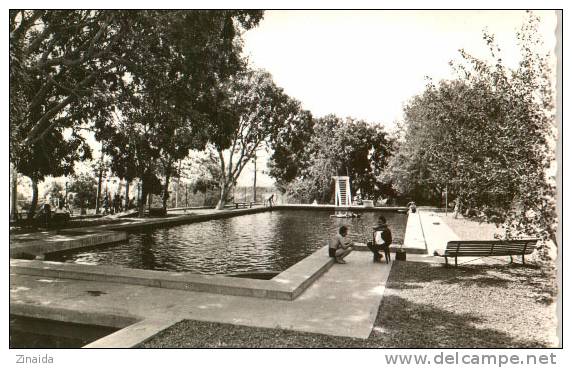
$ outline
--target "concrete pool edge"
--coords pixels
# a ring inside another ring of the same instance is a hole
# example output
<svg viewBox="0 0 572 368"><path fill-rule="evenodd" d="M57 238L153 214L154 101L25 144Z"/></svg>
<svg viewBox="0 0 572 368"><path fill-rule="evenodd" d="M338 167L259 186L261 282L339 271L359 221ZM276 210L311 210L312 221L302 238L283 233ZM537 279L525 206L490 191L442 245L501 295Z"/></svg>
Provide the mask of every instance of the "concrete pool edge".
<svg viewBox="0 0 572 368"><path fill-rule="evenodd" d="M34 260L28 260L10 259L10 272L25 275L72 279L120 283L163 288L231 295L287 300L293 300L298 296L314 281L331 267L333 259L328 257L326 245L309 256L287 269L270 280L263 280L229 277L217 275L202 275L189 273L134 269L113 266L72 264Z"/></svg>
<svg viewBox="0 0 572 368"><path fill-rule="evenodd" d="M155 337L158 333L171 327L177 323L182 321L184 319L175 318L173 319L158 320L152 319L146 319L138 321L115 332L92 342L82 347L82 349L123 348L134 348Z"/></svg>
<svg viewBox="0 0 572 368"><path fill-rule="evenodd" d="M36 257L43 258L45 254L91 247L101 245L106 245L124 241L128 239L128 235L126 232L114 231L106 231L92 232L88 231L82 232L77 231L75 232L63 232L54 237L50 238L19 243L17 242L10 246L10 257L15 258L30 255Z"/></svg>
<svg viewBox="0 0 572 368"><path fill-rule="evenodd" d="M117 331L86 344L81 348L133 348L152 338L162 331L183 320L179 318L161 319L142 319L135 316L118 314L117 311L94 313L95 312L84 313L74 309L19 303L10 303L10 314L18 317L35 318L46 320L84 325L115 328Z"/></svg>
<svg viewBox="0 0 572 368"><path fill-rule="evenodd" d="M138 322L142 319L132 315L124 314L119 314L115 311L106 312L104 311L96 313L92 312L88 313L84 313L74 309L69 309L53 307L48 305L42 305L22 303L17 303L9 302L9 314L17 316L72 323L105 327L117 328L118 331Z"/></svg>

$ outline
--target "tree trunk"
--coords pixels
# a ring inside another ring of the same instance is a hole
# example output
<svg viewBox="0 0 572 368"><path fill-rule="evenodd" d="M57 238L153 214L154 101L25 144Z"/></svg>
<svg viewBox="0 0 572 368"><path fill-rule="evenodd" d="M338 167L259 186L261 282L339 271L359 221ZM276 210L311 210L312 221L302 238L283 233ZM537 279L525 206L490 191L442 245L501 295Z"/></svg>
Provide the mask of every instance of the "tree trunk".
<svg viewBox="0 0 572 368"><path fill-rule="evenodd" d="M144 217L144 213L147 196L147 192L146 187L144 183L142 183L141 186L141 193L140 200L138 204L139 217Z"/></svg>
<svg viewBox="0 0 572 368"><path fill-rule="evenodd" d="M129 202L130 204L129 197L129 187L130 183L128 179L125 179L125 200L124 207L125 211L129 210Z"/></svg>
<svg viewBox="0 0 572 368"><path fill-rule="evenodd" d="M257 167L256 165L257 157L255 153L254 158L254 169L253 188L253 202L257 202L256 198L257 196L256 188L257 182Z"/></svg>
<svg viewBox="0 0 572 368"><path fill-rule="evenodd" d="M167 201L169 198L169 190L170 176L170 172L167 172L167 174L165 178L165 182L163 190L162 203L163 209L166 210L167 208Z"/></svg>
<svg viewBox="0 0 572 368"><path fill-rule="evenodd" d="M98 214L100 213L101 192L102 182L102 178L103 170L101 169L99 170L98 179L98 183L96 196L95 213Z"/></svg>
<svg viewBox="0 0 572 368"><path fill-rule="evenodd" d="M178 172L176 189L175 206L175 207L179 207L179 193L181 177L181 160L179 160Z"/></svg>
<svg viewBox="0 0 572 368"><path fill-rule="evenodd" d="M31 203L30 207L28 211L28 219L34 218L33 217L36 211L38 200L38 182L35 178L31 178L32 184L32 196Z"/></svg>
<svg viewBox="0 0 572 368"><path fill-rule="evenodd" d="M219 200L216 207L217 210L223 210L229 193L229 189L228 184L224 183L225 184L221 185L220 194Z"/></svg>
<svg viewBox="0 0 572 368"><path fill-rule="evenodd" d="M15 221L18 219L17 206L17 192L18 176L17 172L15 168L13 168L12 171L11 195L10 202L10 219Z"/></svg>
<svg viewBox="0 0 572 368"><path fill-rule="evenodd" d="M461 201L459 197L458 196L455 203L454 214L454 218L457 219L462 209Z"/></svg>

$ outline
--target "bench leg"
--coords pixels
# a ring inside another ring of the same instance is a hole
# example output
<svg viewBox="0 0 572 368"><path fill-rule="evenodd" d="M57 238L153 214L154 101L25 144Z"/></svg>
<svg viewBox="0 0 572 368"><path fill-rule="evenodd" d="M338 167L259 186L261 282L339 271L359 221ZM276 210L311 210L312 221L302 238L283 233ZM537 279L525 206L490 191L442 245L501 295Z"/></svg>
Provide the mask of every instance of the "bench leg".
<svg viewBox="0 0 572 368"><path fill-rule="evenodd" d="M458 264L457 263L457 257L455 257L455 266L456 268Z"/></svg>
<svg viewBox="0 0 572 368"><path fill-rule="evenodd" d="M510 262L512 265L513 261L513 256L512 255L508 256L510 257Z"/></svg>
<svg viewBox="0 0 572 368"><path fill-rule="evenodd" d="M522 265L525 265L525 256L523 253L522 258Z"/></svg>
<svg viewBox="0 0 572 368"><path fill-rule="evenodd" d="M448 261L448 257L444 256L446 257L444 257L446 262L445 266L449 266Z"/></svg>

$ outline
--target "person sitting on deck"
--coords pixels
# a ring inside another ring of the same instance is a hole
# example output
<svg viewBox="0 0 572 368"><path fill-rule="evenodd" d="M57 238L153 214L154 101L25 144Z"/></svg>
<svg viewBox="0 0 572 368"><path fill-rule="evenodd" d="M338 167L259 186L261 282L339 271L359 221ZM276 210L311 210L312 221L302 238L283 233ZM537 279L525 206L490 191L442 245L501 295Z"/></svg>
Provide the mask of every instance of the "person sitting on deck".
<svg viewBox="0 0 572 368"><path fill-rule="evenodd" d="M329 256L335 258L336 263L345 264L344 258L353 250L353 242L347 237L348 233L348 228L345 226L341 226L337 235L330 241L329 248Z"/></svg>
<svg viewBox="0 0 572 368"><path fill-rule="evenodd" d="M389 252L389 247L392 242L392 236L391 232L386 223L386 220L384 216L380 215L378 219L378 223L373 229L373 234L374 234L372 242L368 242L368 247L373 253L373 262L377 263L381 262L382 256L380 252L382 250L388 254Z"/></svg>

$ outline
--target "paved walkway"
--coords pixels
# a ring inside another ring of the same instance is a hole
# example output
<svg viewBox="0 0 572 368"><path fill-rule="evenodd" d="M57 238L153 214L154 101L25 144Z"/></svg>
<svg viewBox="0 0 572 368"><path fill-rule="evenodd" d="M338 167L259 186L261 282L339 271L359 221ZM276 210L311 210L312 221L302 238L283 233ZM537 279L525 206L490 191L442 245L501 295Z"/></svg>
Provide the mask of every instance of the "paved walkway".
<svg viewBox="0 0 572 368"><path fill-rule="evenodd" d="M370 252L354 252L348 256L346 265L335 265L314 283L299 297L293 301L285 301L165 289L123 284L65 279L49 279L31 276L11 275L11 307L14 311L23 310L33 311L35 305L45 313L47 308L60 315L73 315L76 319L94 314L116 315L120 317L142 319L139 323L109 336L96 343L91 347L129 347L182 319L192 319L271 328L279 328L349 337L367 338L371 332L384 291L391 265L372 263Z"/></svg>
<svg viewBox="0 0 572 368"><path fill-rule="evenodd" d="M421 224L420 216L419 212L409 214L405 233L403 247L408 249L420 251L418 252L422 253L426 253L426 245Z"/></svg>
<svg viewBox="0 0 572 368"><path fill-rule="evenodd" d="M445 249L448 241L457 240L460 238L451 229L435 212L427 210L419 211L420 221L426 244L427 244L427 250L429 255L433 255L433 252L438 249Z"/></svg>
<svg viewBox="0 0 572 368"><path fill-rule="evenodd" d="M447 242L460 239L458 235L452 230L442 218L443 213L438 213L429 209L419 211L420 222L427 246L427 255L416 257L416 255L408 256L408 260L414 261L436 263L445 263L444 257L434 257L433 254L436 249L446 249ZM463 257L459 259L459 264L469 263L474 264L487 264L487 258L479 257Z"/></svg>

